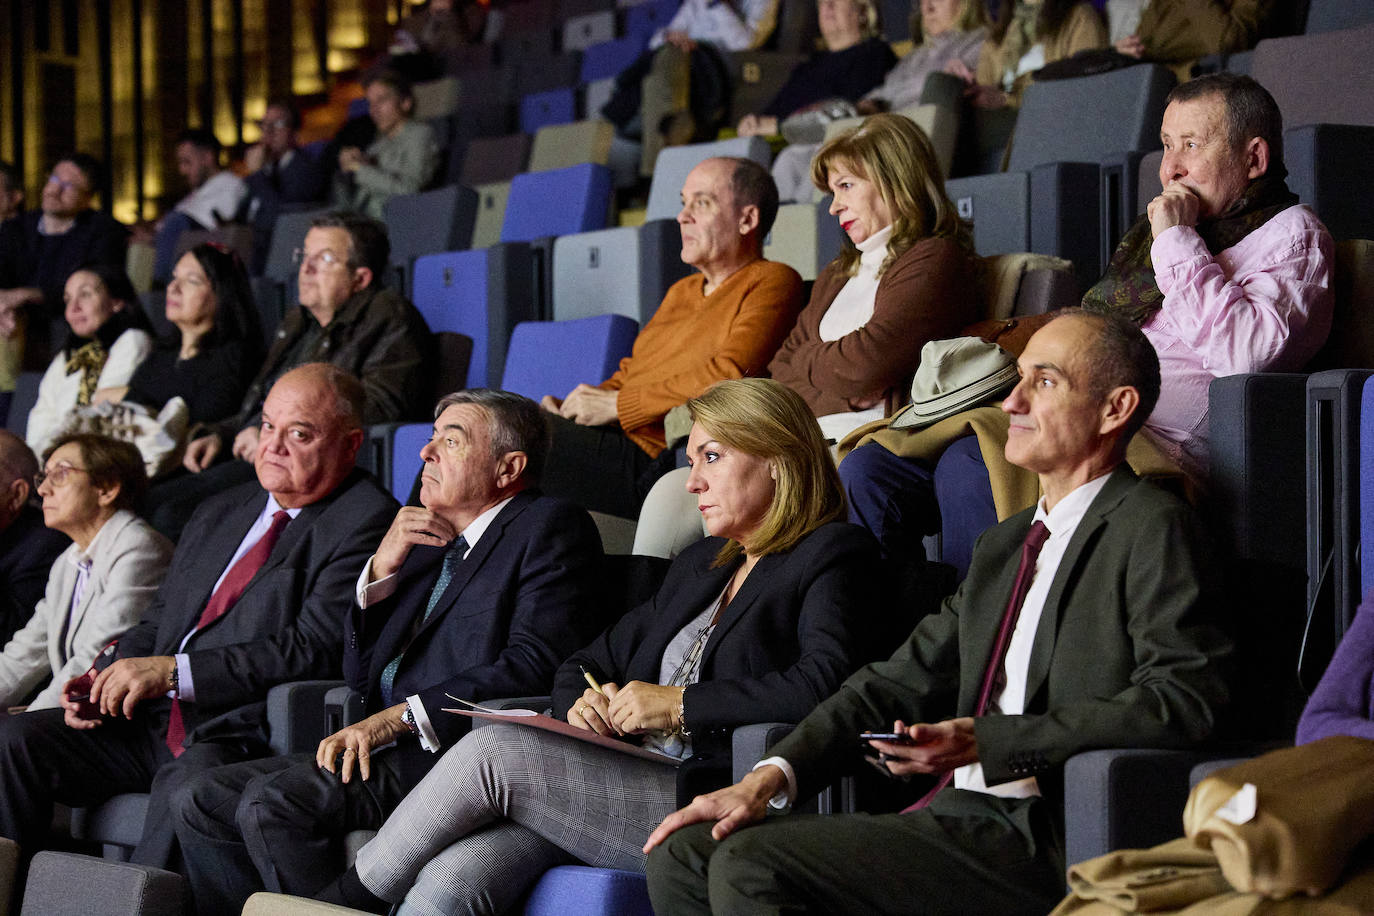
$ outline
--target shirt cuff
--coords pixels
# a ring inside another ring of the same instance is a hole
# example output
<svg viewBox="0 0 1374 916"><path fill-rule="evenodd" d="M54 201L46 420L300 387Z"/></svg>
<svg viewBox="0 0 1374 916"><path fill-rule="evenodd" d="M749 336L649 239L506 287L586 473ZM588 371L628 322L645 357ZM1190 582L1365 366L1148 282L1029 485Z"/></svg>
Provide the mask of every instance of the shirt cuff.
<svg viewBox="0 0 1374 916"><path fill-rule="evenodd" d="M784 774L787 784L786 789L778 792L768 801L769 807L776 809L785 809L794 803L797 793L797 786L795 772L789 763L783 758L775 756L763 759L754 766L753 771L769 765L778 767Z"/></svg>
<svg viewBox="0 0 1374 916"><path fill-rule="evenodd" d="M179 653L173 656L177 667L178 679L177 688L174 695L183 702L195 702L195 693L189 658L189 654Z"/></svg>
<svg viewBox="0 0 1374 916"><path fill-rule="evenodd" d="M395 593L397 586L397 573L372 582L372 566L375 556L369 558L357 581L355 588L355 595L359 607L365 609L371 605L391 597Z"/></svg>
<svg viewBox="0 0 1374 916"><path fill-rule="evenodd" d="M419 742L424 749L432 753L438 753L441 749L441 743L434 729L427 712L419 695L411 695L406 699L419 732Z"/></svg>

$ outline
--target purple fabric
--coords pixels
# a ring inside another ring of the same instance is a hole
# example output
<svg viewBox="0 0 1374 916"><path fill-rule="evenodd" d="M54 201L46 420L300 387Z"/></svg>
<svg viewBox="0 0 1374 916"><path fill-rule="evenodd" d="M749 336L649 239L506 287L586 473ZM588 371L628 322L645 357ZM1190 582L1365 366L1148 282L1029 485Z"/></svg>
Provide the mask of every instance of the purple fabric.
<svg viewBox="0 0 1374 916"><path fill-rule="evenodd" d="M1334 735L1347 735L1374 740L1374 590L1365 597L1350 628L1341 641L1329 665L1304 710L1298 726L1296 744L1303 744Z"/></svg>

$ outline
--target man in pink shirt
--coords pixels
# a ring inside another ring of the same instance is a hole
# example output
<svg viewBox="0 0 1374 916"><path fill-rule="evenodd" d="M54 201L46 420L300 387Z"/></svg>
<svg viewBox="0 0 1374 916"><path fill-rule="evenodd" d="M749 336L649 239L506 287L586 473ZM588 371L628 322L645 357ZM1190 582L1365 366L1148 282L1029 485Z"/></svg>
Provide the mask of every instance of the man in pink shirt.
<svg viewBox="0 0 1374 916"><path fill-rule="evenodd" d="M1207 470L1208 388L1213 378L1239 373L1297 370L1309 361L1325 341L1332 321L1334 244L1322 222L1286 187L1282 150L1282 117L1272 96L1250 77L1224 73L1197 78L1173 89L1162 123L1161 193L1119 244L1102 279L1083 297L1084 308L1123 315L1136 322L1159 354L1162 393L1142 432L1190 477L1204 483ZM952 444L934 469L900 457L873 442L853 450L840 466L854 521L873 529L888 556L907 556L924 531L942 530L944 559L963 573L976 536L996 521L987 474L973 437ZM932 518L931 490L938 499L938 518Z"/></svg>

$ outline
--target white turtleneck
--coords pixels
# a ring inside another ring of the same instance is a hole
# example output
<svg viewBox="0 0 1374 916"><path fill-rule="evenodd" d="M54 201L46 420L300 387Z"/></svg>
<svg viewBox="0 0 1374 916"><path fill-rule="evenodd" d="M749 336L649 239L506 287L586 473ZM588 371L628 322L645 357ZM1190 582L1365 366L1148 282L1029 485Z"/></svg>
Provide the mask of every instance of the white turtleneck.
<svg viewBox="0 0 1374 916"><path fill-rule="evenodd" d="M836 296L819 323L818 332L821 339L828 342L837 340L864 327L873 314L879 282L878 271L888 254L888 242L892 233L892 226L888 226L856 245L861 254L857 273L849 279ZM880 404L866 410L833 414L817 418L825 437L837 441L858 426L884 416L884 406Z"/></svg>

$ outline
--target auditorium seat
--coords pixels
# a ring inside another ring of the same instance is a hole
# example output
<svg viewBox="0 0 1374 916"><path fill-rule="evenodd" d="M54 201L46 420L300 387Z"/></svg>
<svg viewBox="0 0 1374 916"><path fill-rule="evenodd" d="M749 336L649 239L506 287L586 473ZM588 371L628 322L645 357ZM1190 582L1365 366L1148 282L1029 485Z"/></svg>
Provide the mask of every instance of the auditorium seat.
<svg viewBox="0 0 1374 916"><path fill-rule="evenodd" d="M1273 95L1283 115L1286 129L1317 123L1374 125L1374 92L1370 92L1369 48L1374 41L1374 24L1339 31L1270 39L1259 42L1255 49L1250 74Z"/></svg>
<svg viewBox="0 0 1374 916"><path fill-rule="evenodd" d="M1159 127L1167 95L1175 81L1171 72L1159 65L1141 65L1088 77L1035 83L1028 87L1016 123L1007 173L951 179L945 186L963 218L972 220L977 251L984 255L1027 250L1073 260L1081 284L1086 287L1102 275L1100 173L1103 160L1129 150L1147 150L1159 147Z"/></svg>
<svg viewBox="0 0 1374 916"><path fill-rule="evenodd" d="M786 82L794 69L807 59L807 54L799 52L761 51L738 51L726 55L732 81L735 86L729 120L731 127L745 115L761 113Z"/></svg>
<svg viewBox="0 0 1374 916"><path fill-rule="evenodd" d="M586 83L614 77L636 60L645 48L648 37L631 33L625 37L601 42L588 47L582 51L580 81Z"/></svg>
<svg viewBox="0 0 1374 916"><path fill-rule="evenodd" d="M473 227L472 248L482 248L500 243L511 184L508 180L476 184L472 187L478 195L478 205Z"/></svg>
<svg viewBox="0 0 1374 916"><path fill-rule="evenodd" d="M458 110L463 94L463 83L457 76L445 76L438 79L414 83L413 88L414 104L411 115L415 120L426 120L448 117Z"/></svg>
<svg viewBox="0 0 1374 916"><path fill-rule="evenodd" d="M692 271L681 259L681 237L677 223L666 220L657 220L638 227L619 227L558 237L553 246L552 317L558 321L610 313L623 315L643 325L653 316L669 286Z"/></svg>
<svg viewBox="0 0 1374 916"><path fill-rule="evenodd" d="M596 44L614 40L616 24L614 10L607 9L567 18L563 26L561 47L566 51L581 51Z"/></svg>
<svg viewBox="0 0 1374 916"><path fill-rule="evenodd" d="M607 224L612 191L611 173L605 166L594 164L581 164L558 170L525 173L513 177L501 234L501 241L533 241L537 239L604 228Z"/></svg>
<svg viewBox="0 0 1374 916"><path fill-rule="evenodd" d="M515 72L514 91L517 97L553 89L574 87L578 83L580 71L580 55L576 52L566 52L561 54L531 55L517 59L514 64Z"/></svg>
<svg viewBox="0 0 1374 916"><path fill-rule="evenodd" d="M688 173L704 159L721 156L749 158L767 168L771 165L772 155L768 143L761 137L743 137L706 143L667 147L659 154L651 181L645 220L674 219L682 209L681 190Z"/></svg>
<svg viewBox="0 0 1374 916"><path fill-rule="evenodd" d="M525 170L530 154L532 139L528 133L520 132L506 135L474 138L468 142L458 183L473 188L497 182L507 182Z"/></svg>
<svg viewBox="0 0 1374 916"><path fill-rule="evenodd" d="M157 868L123 862L114 862L68 852L42 851L35 855L29 866L20 916L89 916L96 913L112 913L127 916L182 916L189 893L185 879L180 875Z"/></svg>
<svg viewBox="0 0 1374 916"><path fill-rule="evenodd" d="M526 94L521 98L519 108L519 125L521 131L532 136L542 127L570 123L576 119L576 93L571 87L563 87Z"/></svg>
<svg viewBox="0 0 1374 916"><path fill-rule="evenodd" d="M505 367L500 387L526 396L537 402L547 395L561 398L578 385L585 382L596 383L613 375L621 360L629 356L639 329L637 322L622 315L606 314L573 320L522 322L515 327L510 336Z"/></svg>
<svg viewBox="0 0 1374 916"><path fill-rule="evenodd" d="M804 280L814 280L822 269L839 253L843 245L844 234L836 218L829 213L831 197L827 196L818 201L780 205L773 228L764 240L764 258L787 264L797 271Z"/></svg>
<svg viewBox="0 0 1374 916"><path fill-rule="evenodd" d="M667 26L676 12L679 5L679 0L643 0L625 11L624 30L625 36L633 36L646 43L657 30Z"/></svg>
<svg viewBox="0 0 1374 916"><path fill-rule="evenodd" d="M1309 0L1305 34L1315 34L1350 29L1369 24L1374 24L1374 5L1367 0Z"/></svg>
<svg viewBox="0 0 1374 916"><path fill-rule="evenodd" d="M554 170L584 163L608 165L611 147L614 139L614 129L609 122L594 119L542 126L534 136L529 158L528 171L533 172Z"/></svg>
<svg viewBox="0 0 1374 916"><path fill-rule="evenodd" d="M469 188L455 185L421 193L393 196L384 204L384 219L391 245L390 262L402 279L401 289L408 294L412 291L411 270L415 259L426 254L463 249L470 246L478 199L476 192Z"/></svg>

